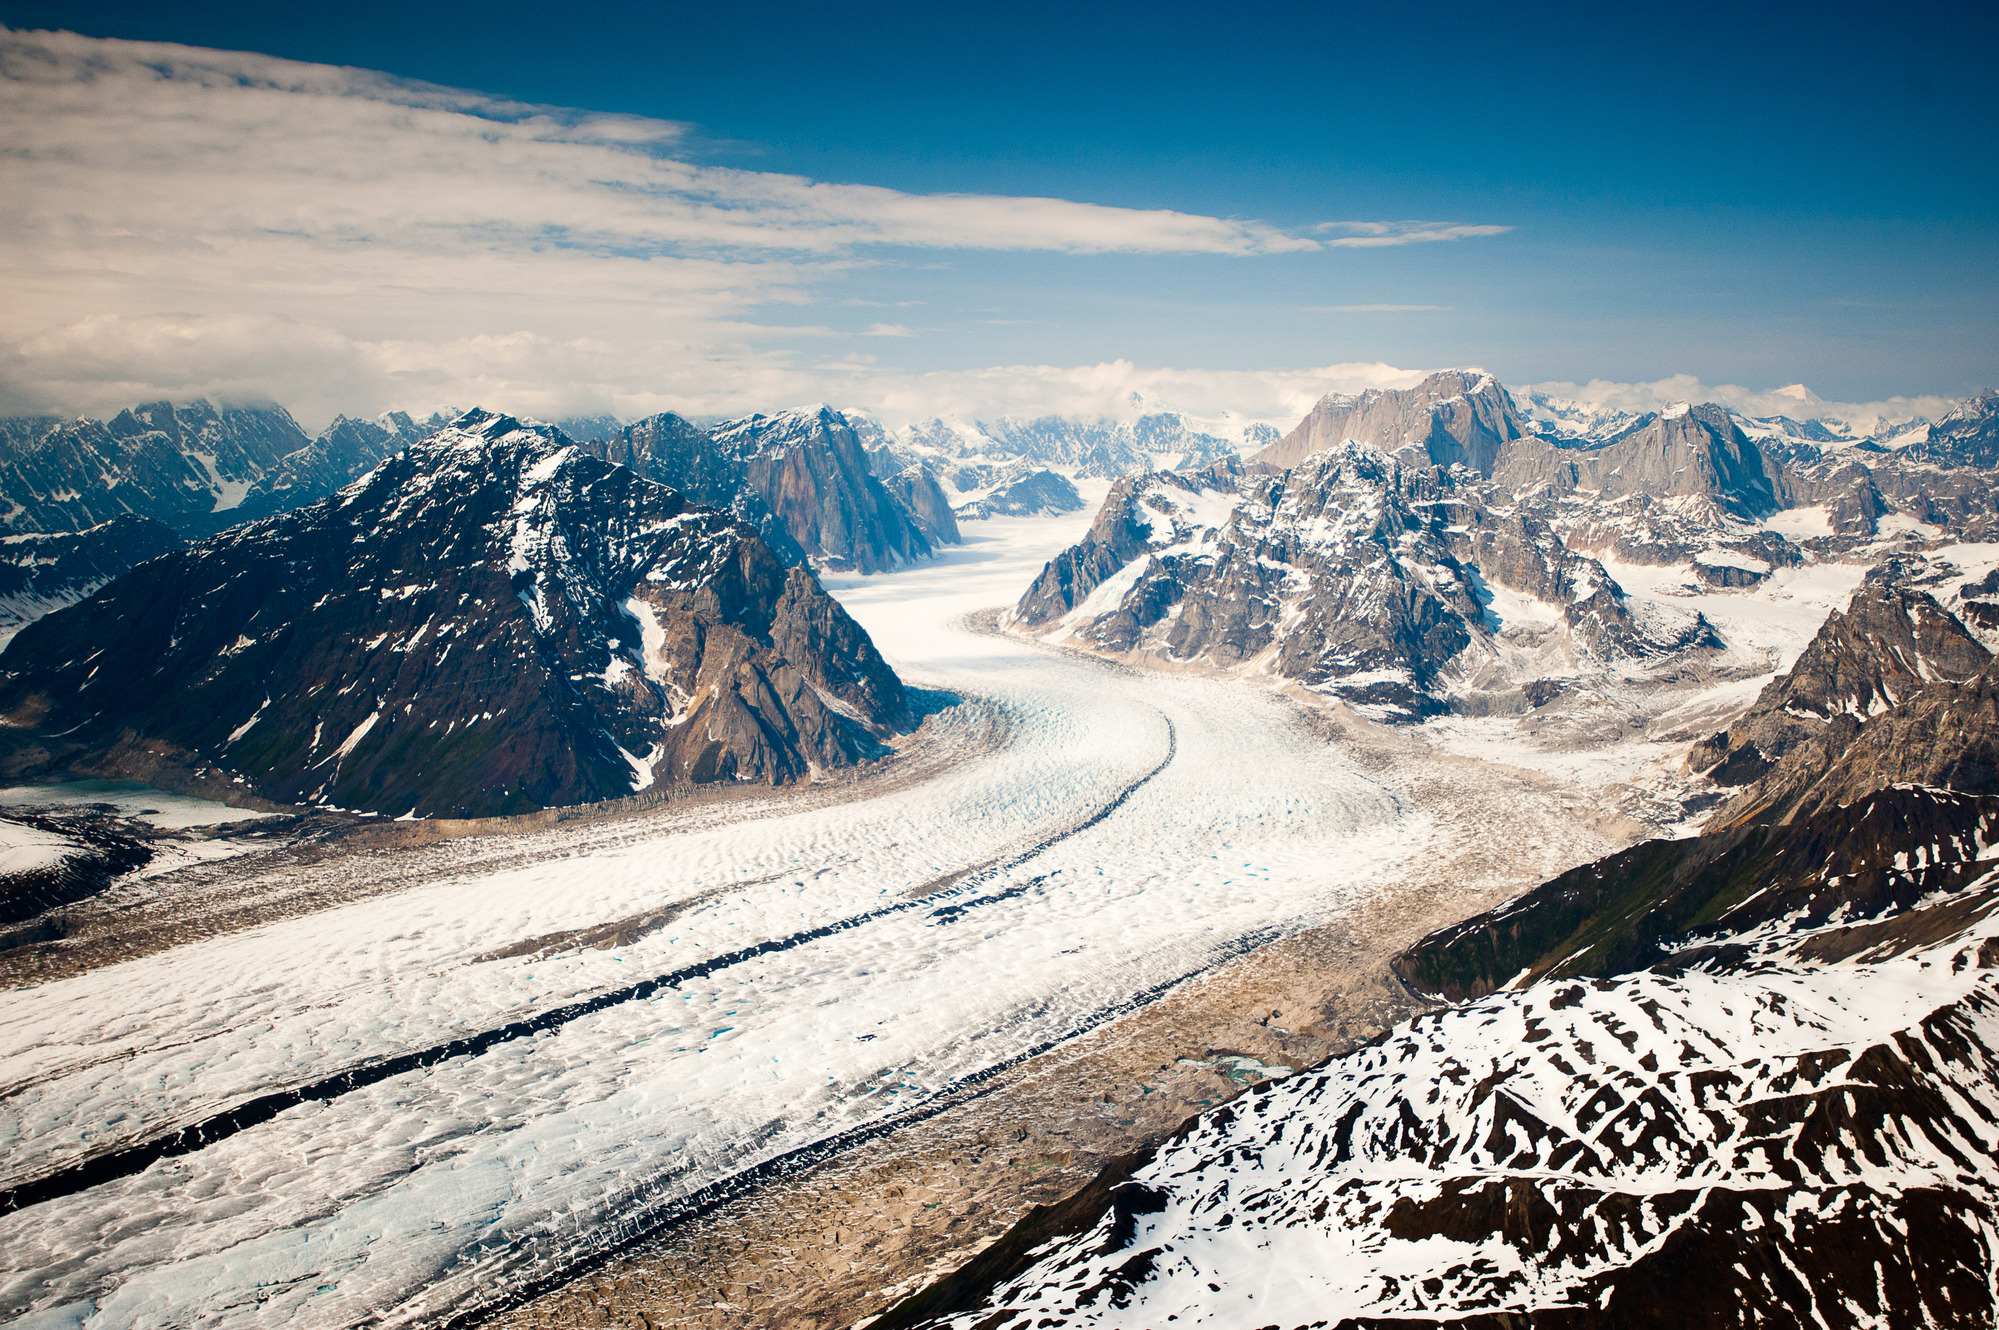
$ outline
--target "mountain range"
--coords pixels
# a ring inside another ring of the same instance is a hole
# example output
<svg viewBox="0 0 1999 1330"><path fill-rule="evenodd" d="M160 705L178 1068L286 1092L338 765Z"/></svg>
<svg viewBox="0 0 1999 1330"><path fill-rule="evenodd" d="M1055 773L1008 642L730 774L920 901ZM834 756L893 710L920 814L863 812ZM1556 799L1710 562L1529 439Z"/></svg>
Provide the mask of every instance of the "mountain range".
<svg viewBox="0 0 1999 1330"><path fill-rule="evenodd" d="M1999 505L1977 441L1999 429L1999 398L1979 398L1951 414L1926 458L1854 445L1758 442L1720 407L1696 406L1609 420L1598 433L1542 434L1490 375L1450 370L1409 389L1328 396L1289 434L1242 464L1230 460L1190 474L1155 472L1119 479L1085 540L1057 557L1011 611L1010 624L1045 638L1165 663L1270 675L1390 718L1415 719L1445 710L1525 712L1644 667L1669 673L1728 647L1695 607L1699 593L1753 587L1777 569L1819 560L1873 561L1944 535L1974 542L1999 533ZM1687 613L1632 603L1613 568L1685 566L1691 592Z"/></svg>
<svg viewBox="0 0 1999 1330"><path fill-rule="evenodd" d="M413 815L482 816L621 796L659 784L792 781L882 755L884 741L913 724L900 682L806 566L785 564L758 535L728 516L593 455L553 428L475 411L402 451L335 495L287 514L243 525L144 562L82 602L29 624L0 657L5 771L18 779L56 771L137 777L205 791Z"/></svg>

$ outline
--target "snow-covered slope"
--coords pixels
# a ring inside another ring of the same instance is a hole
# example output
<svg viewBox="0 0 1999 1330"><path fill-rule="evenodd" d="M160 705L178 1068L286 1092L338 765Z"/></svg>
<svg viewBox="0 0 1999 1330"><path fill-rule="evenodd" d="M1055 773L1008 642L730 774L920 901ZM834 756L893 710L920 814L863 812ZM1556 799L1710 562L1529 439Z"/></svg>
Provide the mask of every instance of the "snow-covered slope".
<svg viewBox="0 0 1999 1330"><path fill-rule="evenodd" d="M1101 1217L942 1325L1000 1327L1555 1325L1978 1326L1999 1312L1988 1274L1999 1259L1999 1118L1990 1107L1999 1077L1999 872L1988 872L1945 902L1906 912L1858 948L1852 927L1797 931L1733 967L1540 984L1423 1017L1380 1042L1206 1114L1106 1197Z"/></svg>

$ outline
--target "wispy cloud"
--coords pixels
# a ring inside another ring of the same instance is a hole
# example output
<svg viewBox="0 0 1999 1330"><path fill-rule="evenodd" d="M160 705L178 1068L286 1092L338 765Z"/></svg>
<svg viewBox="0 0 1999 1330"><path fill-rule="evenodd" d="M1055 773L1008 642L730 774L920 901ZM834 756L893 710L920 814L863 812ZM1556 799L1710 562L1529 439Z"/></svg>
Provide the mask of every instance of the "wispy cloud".
<svg viewBox="0 0 1999 1330"><path fill-rule="evenodd" d="M771 327L766 310L816 304L822 287L883 260L885 249L1036 251L1058 254L1263 256L1338 249L1353 239L1405 242L1412 223L1340 223L1330 231L1289 230L1258 221L1031 197L930 195L692 163L686 124L523 103L364 71L205 49L0 30L0 410L106 410L145 396L275 396L310 418L345 411L505 398L515 410L639 410L663 402L776 400L809 373L783 339L829 336L828 329ZM867 335L896 338L911 330L881 323Z"/></svg>
<svg viewBox="0 0 1999 1330"><path fill-rule="evenodd" d="M1456 307L1430 304L1350 304L1344 305L1310 306L1300 307L1304 312L1321 313L1376 313L1399 312L1450 312Z"/></svg>
<svg viewBox="0 0 1999 1330"><path fill-rule="evenodd" d="M869 327L863 335L877 337L909 338L917 335L906 325L877 322Z"/></svg>
<svg viewBox="0 0 1999 1330"><path fill-rule="evenodd" d="M1512 230L1510 226L1489 224L1471 224L1431 221L1336 221L1317 224L1311 231L1326 237L1320 242L1330 248L1370 248L1453 241L1498 235Z"/></svg>

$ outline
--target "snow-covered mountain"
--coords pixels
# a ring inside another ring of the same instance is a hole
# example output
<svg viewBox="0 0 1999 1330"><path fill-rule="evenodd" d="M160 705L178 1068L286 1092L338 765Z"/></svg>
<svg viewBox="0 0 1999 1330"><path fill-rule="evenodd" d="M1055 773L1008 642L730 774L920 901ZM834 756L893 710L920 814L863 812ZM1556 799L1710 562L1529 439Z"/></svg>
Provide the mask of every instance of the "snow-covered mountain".
<svg viewBox="0 0 1999 1330"><path fill-rule="evenodd" d="M1990 1325L1999 1308L1990 1277L1999 1255L1999 849L1999 667L1942 599L1920 589L1951 575L1935 561L1881 575L1758 705L1848 741L1820 746L1802 786L1797 747L1763 773L1703 836L1648 842L1565 874L1507 905L1429 936L1394 962L1411 988L1451 1003L1362 1047L1199 1116L1154 1152L1115 1163L1085 1192L1032 1214L969 1265L882 1317L881 1327L1417 1326ZM1955 588L1958 605L1999 598L1995 576Z"/></svg>
<svg viewBox="0 0 1999 1330"><path fill-rule="evenodd" d="M215 407L203 400L179 407L163 401L136 406L107 421L82 418L38 430L19 426L9 433L25 437L0 458L0 494L8 505L0 523L15 532L79 531L127 513L159 520L186 536L206 534L227 524L258 482L313 442L281 407Z"/></svg>
<svg viewBox="0 0 1999 1330"><path fill-rule="evenodd" d="M1238 442L1209 432L1179 412L1147 412L1130 421L1055 415L1026 418L1001 416L986 420L934 418L911 425L896 436L900 442L949 457L1001 461L1016 459L1061 470L1078 477L1111 478L1154 469L1191 470L1238 451Z"/></svg>
<svg viewBox="0 0 1999 1330"><path fill-rule="evenodd" d="M1638 614L1597 561L1572 552L1543 522L1487 505L1459 473L1405 463L1366 445L1350 443L1312 454L1279 477L1247 473L1239 463L1223 463L1188 477L1164 472L1118 482L1084 541L1052 561L1009 618L1019 628L1120 653L1139 653L1167 662L1265 671L1382 715L1418 716L1435 710L1454 681L1502 667L1500 685L1526 707L1521 685L1584 657L1606 662L1711 644L1711 631L1696 613L1673 620Z"/></svg>
<svg viewBox="0 0 1999 1330"><path fill-rule="evenodd" d="M1175 411L1148 411L1129 420L1056 415L978 419L931 417L893 432L865 412L846 412L884 478L918 468L937 485L959 521L976 521L991 517L1059 514L1084 505L1073 481L1141 475L1157 470L1190 472L1271 444L1278 431L1263 422L1235 420L1202 421Z"/></svg>
<svg viewBox="0 0 1999 1330"><path fill-rule="evenodd" d="M216 406L200 399L180 407L161 401L134 407L108 420L31 417L0 421L0 496L8 505L0 526L10 531L49 533L80 531L126 513L159 521L189 539L322 499L390 455L443 426L450 417L440 413L421 423L398 411L368 421L339 416L315 437L308 437L284 409L276 406Z"/></svg>
<svg viewBox="0 0 1999 1330"><path fill-rule="evenodd" d="M403 451L329 500L226 532L139 566L80 603L28 625L0 656L0 709L9 715L9 772L84 770L204 787L234 786L273 800L417 814L482 815L603 799L658 785L728 781L785 782L871 758L909 717L899 681L807 568L786 568L760 539L725 515L592 456L554 429L476 411Z"/></svg>
<svg viewBox="0 0 1999 1330"><path fill-rule="evenodd" d="M1748 667L1712 657L1730 645L1699 613L1699 598L1753 589L1777 572L1826 561L1867 564L1942 538L1982 540L1999 531L1999 492L1989 468L1918 461L1910 454L1789 440L1781 454L1714 405L1597 421L1596 435L1553 440L1529 429L1507 390L1486 374L1450 370L1408 390L1327 396L1296 429L1245 467L1222 464L1189 476L1158 472L1119 481L1086 540L1058 557L1017 605L1010 622L1037 635L1167 663L1271 675L1391 717L1415 718L1447 708L1477 714L1533 712L1558 692L1602 693L1644 676ZM1614 569L1680 570L1683 613L1658 601L1632 602ZM1985 408L1973 402L1951 416L1949 458L1977 458Z"/></svg>

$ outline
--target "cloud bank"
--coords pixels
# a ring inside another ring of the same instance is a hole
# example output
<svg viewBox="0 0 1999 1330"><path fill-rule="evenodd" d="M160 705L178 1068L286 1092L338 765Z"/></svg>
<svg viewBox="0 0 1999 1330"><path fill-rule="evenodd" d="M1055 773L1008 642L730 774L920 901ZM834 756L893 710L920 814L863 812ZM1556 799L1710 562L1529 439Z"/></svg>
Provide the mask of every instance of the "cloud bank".
<svg viewBox="0 0 1999 1330"><path fill-rule="evenodd" d="M1680 374L1653 381L1629 383L1598 379L1581 384L1556 381L1519 386L1515 393L1535 393L1576 402L1634 412L1659 411L1677 402L1712 402L1758 418L1785 416L1795 419L1842 420L1864 433L1882 424L1899 424L1919 417L1934 419L1950 410L1956 399L1935 396L1895 397L1868 403L1827 402L1800 383L1763 391L1732 384L1707 385L1694 375Z"/></svg>
<svg viewBox="0 0 1999 1330"><path fill-rule="evenodd" d="M0 410L105 410L150 396L274 397L312 420L335 412L501 399L525 411L721 409L813 396L829 379L796 351L831 331L785 312L816 303L821 286L901 250L1033 251L1057 254L1258 256L1476 238L1504 228L1429 222L1338 222L1294 232L1253 220L1028 197L917 194L690 162L685 124L535 105L358 70L187 47L0 29L0 283ZM884 322L862 336L922 335Z"/></svg>

